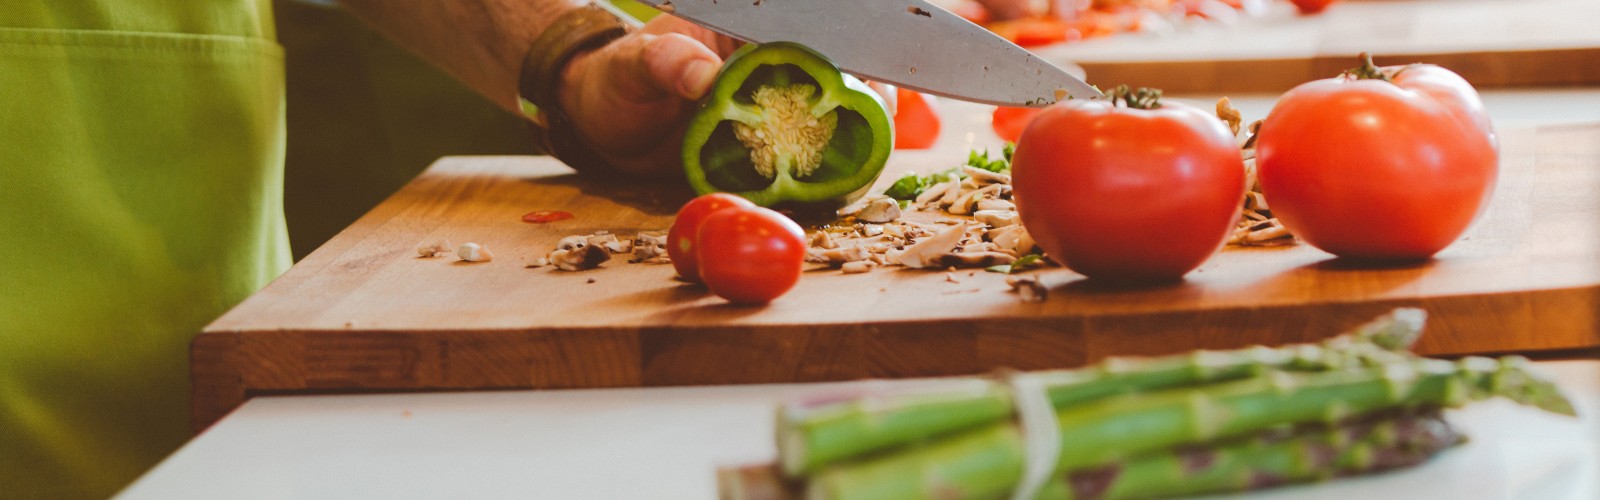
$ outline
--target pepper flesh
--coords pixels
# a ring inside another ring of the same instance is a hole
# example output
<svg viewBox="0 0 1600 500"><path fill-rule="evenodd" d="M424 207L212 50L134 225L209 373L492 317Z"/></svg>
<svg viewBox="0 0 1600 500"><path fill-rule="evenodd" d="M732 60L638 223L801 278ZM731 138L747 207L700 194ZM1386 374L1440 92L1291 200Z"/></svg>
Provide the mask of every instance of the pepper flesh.
<svg viewBox="0 0 1600 500"><path fill-rule="evenodd" d="M826 58L798 44L781 42L746 46L728 58L713 87L686 129L682 158L688 183L699 193L732 192L759 205L826 208L841 206L865 194L880 174L893 145L893 123L881 98L862 82L842 73Z"/></svg>

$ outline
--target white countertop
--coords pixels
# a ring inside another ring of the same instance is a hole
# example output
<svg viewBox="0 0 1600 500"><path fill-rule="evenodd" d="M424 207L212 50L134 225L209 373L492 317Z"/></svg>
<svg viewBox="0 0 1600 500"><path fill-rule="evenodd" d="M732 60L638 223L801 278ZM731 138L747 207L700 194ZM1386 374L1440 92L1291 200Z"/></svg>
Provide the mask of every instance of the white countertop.
<svg viewBox="0 0 1600 500"><path fill-rule="evenodd" d="M775 403L797 396L860 388L868 384L916 384L920 381L675 388L275 397L256 398L194 440L122 493L122 499L297 499L406 498L715 499L715 467L769 461L774 457L773 412ZM1347 479L1310 487L1291 487L1248 496L1260 499L1405 498L1409 499L1510 498L1590 500L1600 497L1600 361L1539 362L1538 369L1557 378L1576 403L1581 419L1551 415L1499 401L1476 404L1449 417L1472 440L1417 468L1371 477Z"/></svg>

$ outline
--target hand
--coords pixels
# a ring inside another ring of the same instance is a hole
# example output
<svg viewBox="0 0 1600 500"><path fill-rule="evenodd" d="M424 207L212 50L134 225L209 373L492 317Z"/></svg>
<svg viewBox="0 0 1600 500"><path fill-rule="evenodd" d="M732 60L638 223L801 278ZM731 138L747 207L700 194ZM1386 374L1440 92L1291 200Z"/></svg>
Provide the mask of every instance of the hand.
<svg viewBox="0 0 1600 500"><path fill-rule="evenodd" d="M662 15L635 31L603 47L574 57L563 70L557 98L578 132L595 151L621 172L650 176L666 176L679 172L683 128L694 108L694 103L708 92L722 64L722 59L738 47L738 42L674 17Z"/></svg>

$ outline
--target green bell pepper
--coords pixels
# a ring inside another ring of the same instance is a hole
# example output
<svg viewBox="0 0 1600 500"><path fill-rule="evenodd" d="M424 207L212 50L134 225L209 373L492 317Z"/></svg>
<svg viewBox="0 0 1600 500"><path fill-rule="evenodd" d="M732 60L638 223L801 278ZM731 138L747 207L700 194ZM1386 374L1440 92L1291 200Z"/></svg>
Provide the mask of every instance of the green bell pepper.
<svg viewBox="0 0 1600 500"><path fill-rule="evenodd" d="M746 45L728 58L713 87L686 128L682 158L688 182L699 193L732 192L762 206L782 205L800 208L837 208L864 195L881 173L893 146L893 122L881 97L861 81L840 71L831 61L802 45L786 42Z"/></svg>

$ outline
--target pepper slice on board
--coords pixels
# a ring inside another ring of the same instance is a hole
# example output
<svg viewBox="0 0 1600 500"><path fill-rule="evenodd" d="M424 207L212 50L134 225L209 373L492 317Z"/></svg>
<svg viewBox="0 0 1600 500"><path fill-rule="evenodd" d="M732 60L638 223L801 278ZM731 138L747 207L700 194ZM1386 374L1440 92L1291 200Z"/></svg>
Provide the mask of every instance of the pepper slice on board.
<svg viewBox="0 0 1600 500"><path fill-rule="evenodd" d="M894 145L892 120L882 99L861 81L840 71L831 61L806 47L787 41L743 47L728 58L712 89L689 124L684 138L683 161L688 182L699 193L732 192L762 206L784 205L797 207L836 208L864 195L880 174Z"/></svg>

